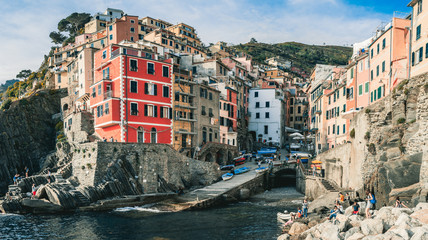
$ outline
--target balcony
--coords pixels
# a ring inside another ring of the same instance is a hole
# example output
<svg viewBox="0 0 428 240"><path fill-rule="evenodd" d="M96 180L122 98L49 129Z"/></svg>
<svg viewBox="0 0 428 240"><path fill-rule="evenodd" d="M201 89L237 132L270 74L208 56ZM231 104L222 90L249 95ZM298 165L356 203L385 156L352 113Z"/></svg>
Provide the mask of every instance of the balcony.
<svg viewBox="0 0 428 240"><path fill-rule="evenodd" d="M195 117L191 118L185 118L177 116L174 118L174 120L179 121L185 121L192 122L196 122L197 120Z"/></svg>
<svg viewBox="0 0 428 240"><path fill-rule="evenodd" d="M55 65L57 65L61 64L66 61L66 60L61 57L62 58L56 58L54 62Z"/></svg>
<svg viewBox="0 0 428 240"><path fill-rule="evenodd" d="M109 99L113 97L113 92L111 91L107 91L105 92L104 93L104 100Z"/></svg>
<svg viewBox="0 0 428 240"><path fill-rule="evenodd" d="M316 109L315 114L319 114L319 115L323 112L321 110L317 110Z"/></svg>
<svg viewBox="0 0 428 240"><path fill-rule="evenodd" d="M191 109L195 110L193 109L197 109L198 108L193 106L189 106L177 104L173 107L178 108Z"/></svg>

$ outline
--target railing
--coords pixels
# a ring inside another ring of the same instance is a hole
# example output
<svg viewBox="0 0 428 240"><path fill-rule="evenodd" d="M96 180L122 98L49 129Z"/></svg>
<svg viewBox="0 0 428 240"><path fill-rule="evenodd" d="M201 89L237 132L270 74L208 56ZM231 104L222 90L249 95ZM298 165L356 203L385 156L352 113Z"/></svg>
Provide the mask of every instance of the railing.
<svg viewBox="0 0 428 240"><path fill-rule="evenodd" d="M104 92L104 100L112 98L113 94L112 91L108 91Z"/></svg>
<svg viewBox="0 0 428 240"><path fill-rule="evenodd" d="M120 53L120 49L121 48L117 49L111 52L111 58L113 58L119 55Z"/></svg>

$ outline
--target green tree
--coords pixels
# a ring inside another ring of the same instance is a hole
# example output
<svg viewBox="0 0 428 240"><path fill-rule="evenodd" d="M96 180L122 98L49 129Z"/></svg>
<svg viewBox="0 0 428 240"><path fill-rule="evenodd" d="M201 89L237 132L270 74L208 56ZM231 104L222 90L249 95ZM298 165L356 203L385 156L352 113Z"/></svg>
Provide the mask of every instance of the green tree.
<svg viewBox="0 0 428 240"><path fill-rule="evenodd" d="M61 32L68 32L70 36L76 36L84 26L86 23L90 21L91 17L92 16L88 13L79 13L75 12L70 15L66 18L62 19L58 24L58 30Z"/></svg>
<svg viewBox="0 0 428 240"><path fill-rule="evenodd" d="M56 32L54 31L50 33L49 36L52 40L53 43L57 44L61 44L67 37L63 35L59 32Z"/></svg>
<svg viewBox="0 0 428 240"><path fill-rule="evenodd" d="M21 70L16 76L16 78L24 79L29 77L32 72L30 69L25 69L27 70Z"/></svg>

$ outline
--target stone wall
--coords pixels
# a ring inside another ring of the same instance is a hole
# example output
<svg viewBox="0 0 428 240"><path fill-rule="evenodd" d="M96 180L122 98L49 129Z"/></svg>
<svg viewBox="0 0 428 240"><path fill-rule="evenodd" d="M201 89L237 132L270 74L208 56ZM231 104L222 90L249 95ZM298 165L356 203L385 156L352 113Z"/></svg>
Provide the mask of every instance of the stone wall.
<svg viewBox="0 0 428 240"><path fill-rule="evenodd" d="M221 174L219 167L216 163L204 162L188 158L178 153L168 145L160 144L130 144L106 142L97 142L93 143L80 144L81 149L74 153L72 165L73 174L83 186L94 186L109 181L118 181L122 184L129 185L124 188L131 188L141 193L150 193L175 191L181 188L188 188L196 186L201 186L210 184L219 179Z"/></svg>
<svg viewBox="0 0 428 240"><path fill-rule="evenodd" d="M378 205L391 204L390 192L393 192L394 196L398 196L413 200L414 204L419 201L426 201L427 190L425 185L428 180L428 169L426 143L428 139L428 76L424 75L405 81L396 88L389 96L361 111L351 120L350 130L355 129L355 137L350 139L349 143L330 150L317 156L319 160L323 161L323 166L326 170L326 178L333 181L343 188L356 190L361 193L366 189L373 191L377 197Z"/></svg>

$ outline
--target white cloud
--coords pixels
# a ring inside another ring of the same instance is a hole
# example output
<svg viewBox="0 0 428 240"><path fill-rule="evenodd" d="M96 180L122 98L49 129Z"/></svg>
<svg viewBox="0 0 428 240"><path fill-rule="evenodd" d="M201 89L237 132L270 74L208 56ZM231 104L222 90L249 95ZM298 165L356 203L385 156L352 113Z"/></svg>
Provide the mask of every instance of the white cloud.
<svg viewBox="0 0 428 240"><path fill-rule="evenodd" d="M103 11L108 7L123 9L128 15L149 16L163 19L172 23L184 22L195 27L201 39L206 43L221 41L233 43L246 43L252 36L261 42L275 43L279 42L294 41L312 44L332 44L343 45L361 41L369 37L382 20L387 20L389 17L358 6L345 4L342 0L274 0L270 1L246 0L198 0L194 1L186 0L177 1L173 0L147 0L143 1L103 0L86 1L84 4L79 0L60 1L54 0L39 1L21 0L15 0L1 6L4 10L4 14L0 15L0 67L0 82L13 78L20 70L29 68L35 70L39 67L44 55L48 53L52 44L48 36L50 32L56 30L56 26L59 20L74 12L88 12L92 14Z"/></svg>

